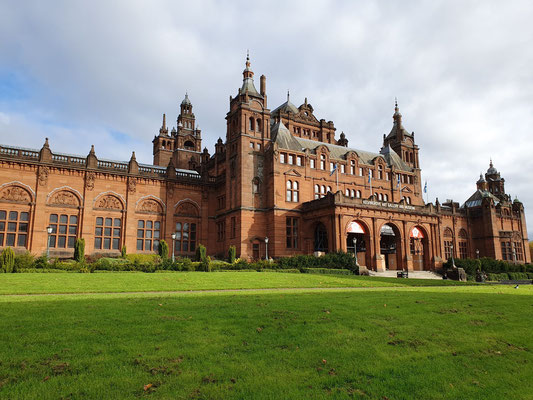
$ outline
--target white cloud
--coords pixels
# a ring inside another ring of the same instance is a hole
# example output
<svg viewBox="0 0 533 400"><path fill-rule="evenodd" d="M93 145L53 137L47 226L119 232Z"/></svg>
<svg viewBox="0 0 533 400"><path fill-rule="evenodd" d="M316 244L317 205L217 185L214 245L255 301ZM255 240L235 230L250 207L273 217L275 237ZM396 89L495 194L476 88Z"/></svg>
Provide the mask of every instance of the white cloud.
<svg viewBox="0 0 533 400"><path fill-rule="evenodd" d="M164 111L170 124L174 122L183 93L188 90L206 145L211 151L218 136L224 137L229 95L235 95L241 82L245 50L250 48L255 77L266 74L270 109L284 101L288 88L294 103L301 103L306 96L320 119L333 120L338 130L346 133L352 146L378 152L383 136L391 130L394 96L398 96L405 127L416 132L424 178L429 181L430 195L464 201L473 191L480 171L486 170L490 156L506 180L507 190L524 201L533 233L533 194L527 173L533 170L528 128L533 125L533 51L532 2L524 1L345 2L341 1L243 2L212 1L189 2L161 1L86 2L78 1L0 3L0 80L12 70L24 78L24 97L16 99L0 93L0 141L40 148L46 134L55 150L86 154L92 142L102 157L128 159L134 149L140 162L151 162L151 140L158 130ZM131 139L125 141L111 132L122 132Z"/></svg>

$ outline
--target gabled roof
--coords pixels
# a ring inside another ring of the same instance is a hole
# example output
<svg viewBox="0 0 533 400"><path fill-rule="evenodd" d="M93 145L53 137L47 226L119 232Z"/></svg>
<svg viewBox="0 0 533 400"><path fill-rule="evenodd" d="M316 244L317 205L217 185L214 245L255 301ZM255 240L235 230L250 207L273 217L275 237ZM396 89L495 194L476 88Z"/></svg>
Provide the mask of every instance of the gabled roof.
<svg viewBox="0 0 533 400"><path fill-rule="evenodd" d="M292 135L282 122L277 122L271 129L272 140L282 149L284 149L301 152L308 150L314 155L318 147L323 146L328 149L331 159L345 160L348 152L355 152L363 164L373 165L374 161L377 157L384 158L388 166L393 166L400 170L412 173L413 169L403 162L398 155L389 146L383 154L383 148L381 154L359 150L337 145L297 137Z"/></svg>
<svg viewBox="0 0 533 400"><path fill-rule="evenodd" d="M286 102L279 106L271 112L271 115L282 113L286 113L290 112L294 114L298 114L299 111L297 107L292 103L288 100Z"/></svg>

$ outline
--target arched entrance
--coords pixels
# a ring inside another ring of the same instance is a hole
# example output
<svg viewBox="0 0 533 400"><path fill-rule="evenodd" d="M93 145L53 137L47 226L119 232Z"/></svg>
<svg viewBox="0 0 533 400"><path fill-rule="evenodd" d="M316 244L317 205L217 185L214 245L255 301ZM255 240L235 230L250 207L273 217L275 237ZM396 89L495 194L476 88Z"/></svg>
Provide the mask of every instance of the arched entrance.
<svg viewBox="0 0 533 400"><path fill-rule="evenodd" d="M328 240L326 227L322 223L318 223L315 228L314 237L314 251L317 252L327 252L328 250Z"/></svg>
<svg viewBox="0 0 533 400"><path fill-rule="evenodd" d="M396 226L392 224L384 224L380 230L380 254L382 255L385 265L385 270L402 270L403 268L401 253L401 239L400 232Z"/></svg>
<svg viewBox="0 0 533 400"><path fill-rule="evenodd" d="M353 221L348 224L347 231L346 241L347 253L354 253L354 249L357 256L357 260L359 265L364 266L369 266L370 262L367 250L367 243L369 243L368 230L364 226L364 225L356 221ZM356 246L354 248L354 238Z"/></svg>
<svg viewBox="0 0 533 400"><path fill-rule="evenodd" d="M428 240L426 232L421 226L416 226L411 229L410 234L410 249L413 261L413 270L418 271L426 270L430 270L430 266L428 260L429 255L428 246Z"/></svg>

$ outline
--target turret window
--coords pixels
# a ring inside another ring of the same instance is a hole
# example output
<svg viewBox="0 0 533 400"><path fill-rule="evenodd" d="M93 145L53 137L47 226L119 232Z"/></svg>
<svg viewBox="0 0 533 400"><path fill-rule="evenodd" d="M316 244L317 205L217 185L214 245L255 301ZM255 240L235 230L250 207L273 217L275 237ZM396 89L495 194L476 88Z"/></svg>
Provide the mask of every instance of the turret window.
<svg viewBox="0 0 533 400"><path fill-rule="evenodd" d="M255 118L251 117L249 119L249 131L253 132L255 130L255 126L254 119Z"/></svg>
<svg viewBox="0 0 533 400"><path fill-rule="evenodd" d="M257 132L261 132L262 128L261 130L262 122L261 124L261 119L257 119L256 124L256 126Z"/></svg>

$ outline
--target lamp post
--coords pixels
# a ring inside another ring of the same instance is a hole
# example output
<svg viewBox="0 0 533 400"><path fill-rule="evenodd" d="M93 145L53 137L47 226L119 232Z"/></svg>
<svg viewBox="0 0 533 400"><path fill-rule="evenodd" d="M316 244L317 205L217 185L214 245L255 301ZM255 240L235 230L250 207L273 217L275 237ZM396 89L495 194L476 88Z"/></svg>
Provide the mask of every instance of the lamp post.
<svg viewBox="0 0 533 400"><path fill-rule="evenodd" d="M268 257L268 246L269 238L267 237L266 236L264 240L265 242L265 251L266 257L265 255L266 260L270 259Z"/></svg>
<svg viewBox="0 0 533 400"><path fill-rule="evenodd" d="M479 249L476 249L476 258L479 259L480 257L480 253Z"/></svg>
<svg viewBox="0 0 533 400"><path fill-rule="evenodd" d="M354 251L355 265L358 267L359 266L357 258L357 252L356 247L357 243L357 239L354 235L353 241L354 247Z"/></svg>
<svg viewBox="0 0 533 400"><path fill-rule="evenodd" d="M454 245L452 244L450 245L451 249L451 253L452 265L453 268L456 268L454 260Z"/></svg>
<svg viewBox="0 0 533 400"><path fill-rule="evenodd" d="M53 228L52 226L49 226L46 228L48 236L47 237L47 259L49 259L50 254L49 250L50 240L50 235L52 234Z"/></svg>
<svg viewBox="0 0 533 400"><path fill-rule="evenodd" d="M175 245L176 233L172 233L171 235L172 241L172 257L171 257L173 264L175 260Z"/></svg>

